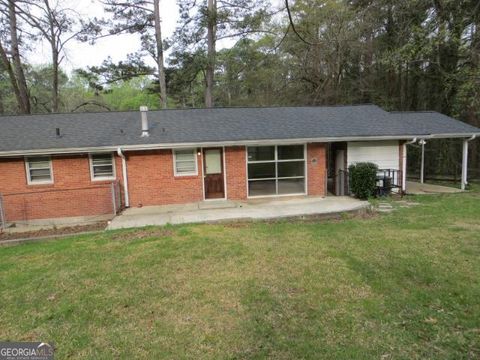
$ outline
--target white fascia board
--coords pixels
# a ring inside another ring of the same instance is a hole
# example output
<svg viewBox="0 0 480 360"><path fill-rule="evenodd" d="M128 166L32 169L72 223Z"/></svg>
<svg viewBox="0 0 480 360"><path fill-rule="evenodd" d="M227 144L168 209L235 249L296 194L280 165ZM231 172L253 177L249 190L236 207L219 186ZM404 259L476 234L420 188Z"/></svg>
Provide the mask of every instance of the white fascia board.
<svg viewBox="0 0 480 360"><path fill-rule="evenodd" d="M30 150L6 151L0 152L0 157L11 157L41 155L52 155L73 154L117 151L118 147L125 151L142 151L162 149L170 149L204 147L233 146L274 145L284 145L304 143L323 142L335 142L389 140L409 140L415 138L421 139L442 138L468 138L474 135L480 136L480 132L478 133L446 134L401 135L389 136L366 136L344 137L307 138L285 139L270 139L248 140L229 141L207 142L183 143L147 144L135 145L121 145L97 147L67 148L61 149L57 148Z"/></svg>

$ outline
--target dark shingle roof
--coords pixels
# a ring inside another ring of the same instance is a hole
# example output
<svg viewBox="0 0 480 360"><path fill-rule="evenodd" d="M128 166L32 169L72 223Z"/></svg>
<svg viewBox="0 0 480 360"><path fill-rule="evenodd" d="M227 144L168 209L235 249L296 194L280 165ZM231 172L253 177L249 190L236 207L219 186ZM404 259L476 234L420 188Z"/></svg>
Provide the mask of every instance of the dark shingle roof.
<svg viewBox="0 0 480 360"><path fill-rule="evenodd" d="M0 117L0 152L24 151L54 149L106 147L140 145L168 145L192 143L199 144L203 143L268 140L344 138L392 136L404 136L442 134L468 134L480 133L479 129L438 113L432 112L410 113L389 113L374 105L357 105L357 106L315 107L227 108L171 110L149 111L148 116L151 128L149 137L145 138L140 137L141 129L140 115L138 111L126 112L74 113ZM60 128L62 136L56 137L56 128Z"/></svg>

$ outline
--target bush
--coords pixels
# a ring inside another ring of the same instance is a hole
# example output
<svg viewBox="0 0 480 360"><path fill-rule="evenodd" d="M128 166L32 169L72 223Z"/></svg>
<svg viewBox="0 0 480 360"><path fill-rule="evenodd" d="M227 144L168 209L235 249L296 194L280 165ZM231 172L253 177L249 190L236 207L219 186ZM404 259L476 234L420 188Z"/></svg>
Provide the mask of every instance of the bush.
<svg viewBox="0 0 480 360"><path fill-rule="evenodd" d="M373 163L365 162L363 163L358 163L354 164L349 167L350 185L351 192L359 199L367 199L370 197L375 195L376 185L376 178L378 170L378 166Z"/></svg>

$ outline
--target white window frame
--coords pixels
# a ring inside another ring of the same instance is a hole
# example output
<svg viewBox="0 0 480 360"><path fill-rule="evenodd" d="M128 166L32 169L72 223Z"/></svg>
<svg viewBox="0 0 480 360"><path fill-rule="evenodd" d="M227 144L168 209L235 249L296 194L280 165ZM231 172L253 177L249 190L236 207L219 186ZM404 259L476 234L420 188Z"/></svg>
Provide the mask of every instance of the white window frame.
<svg viewBox="0 0 480 360"><path fill-rule="evenodd" d="M308 164L307 161L307 144L289 144L287 145L264 145L246 146L246 172L247 198L277 197L287 196L291 196L306 195L307 193L308 170L307 169ZM253 164L257 163L275 163L275 178L263 178L251 179L249 178L248 167L249 164ZM288 162L299 162L304 161L304 176L282 177L278 177L278 164ZM278 194L278 181L285 179L300 179L304 179L304 190L302 193ZM267 180L274 180L276 189L275 190L275 194L265 195L249 195L250 191L249 185L251 181L264 181ZM274 147L274 160L261 160L255 161L249 159L248 154L249 147L263 147L261 146L270 147ZM303 146L303 159L278 159L278 146L287 146L289 145Z"/></svg>
<svg viewBox="0 0 480 360"><path fill-rule="evenodd" d="M113 153L90 153L89 156L89 161L90 171L91 181L103 181L116 180L116 171L115 158L113 154ZM94 174L93 156L98 155L106 155L109 154L111 155L112 162L113 174L114 175L110 176L95 177Z"/></svg>
<svg viewBox="0 0 480 360"><path fill-rule="evenodd" d="M24 159L26 172L27 184L30 185L40 185L53 184L54 182L54 178L53 163L51 157L52 156L32 156L30 157L25 157ZM49 160L50 180L42 181L35 181L31 179L30 166L30 161L36 158L48 158Z"/></svg>
<svg viewBox="0 0 480 360"><path fill-rule="evenodd" d="M173 167L174 175L175 177L192 176L198 176L198 168L197 149L195 148L180 148L178 149L172 149L173 163ZM176 152L179 151L189 151L187 150L191 150L193 155L195 165L195 169L193 172L183 173L177 173L177 166L176 168L177 159Z"/></svg>

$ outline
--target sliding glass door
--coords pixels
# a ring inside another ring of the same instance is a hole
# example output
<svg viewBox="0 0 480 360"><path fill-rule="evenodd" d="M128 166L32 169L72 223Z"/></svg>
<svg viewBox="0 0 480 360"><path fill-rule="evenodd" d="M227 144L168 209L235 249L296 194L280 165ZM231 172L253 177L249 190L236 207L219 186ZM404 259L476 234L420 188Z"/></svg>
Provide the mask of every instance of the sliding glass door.
<svg viewBox="0 0 480 360"><path fill-rule="evenodd" d="M281 146L256 146L247 148L248 156L247 164L248 168L248 193L249 197L260 196L298 194L305 194L305 145L283 145Z"/></svg>

